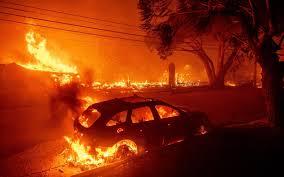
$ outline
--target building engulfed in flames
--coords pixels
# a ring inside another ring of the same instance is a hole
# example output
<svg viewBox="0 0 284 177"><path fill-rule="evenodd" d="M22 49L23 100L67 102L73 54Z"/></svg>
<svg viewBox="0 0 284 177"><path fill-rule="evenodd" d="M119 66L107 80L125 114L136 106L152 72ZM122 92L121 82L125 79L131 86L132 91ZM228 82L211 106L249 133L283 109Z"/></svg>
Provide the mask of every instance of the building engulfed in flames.
<svg viewBox="0 0 284 177"><path fill-rule="evenodd" d="M32 70L36 70L44 72L49 72L51 77L54 81L60 85L63 85L71 83L75 81L80 83L82 87L90 87L96 90L104 90L120 88L125 89L136 90L140 90L146 88L160 88L168 86L168 80L169 76L168 72L163 73L161 77L158 81L154 82L145 81L141 82L134 81L127 79L114 82L107 82L95 81L90 85L82 83L77 67L73 65L64 63L62 59L51 53L47 48L47 40L39 34L33 31L31 31L26 34L25 38L27 46L27 50L29 54L33 57L33 61L26 63L17 63L25 68ZM200 81L196 82L191 81L189 74L176 73L176 86L181 87L196 86L200 85Z"/></svg>

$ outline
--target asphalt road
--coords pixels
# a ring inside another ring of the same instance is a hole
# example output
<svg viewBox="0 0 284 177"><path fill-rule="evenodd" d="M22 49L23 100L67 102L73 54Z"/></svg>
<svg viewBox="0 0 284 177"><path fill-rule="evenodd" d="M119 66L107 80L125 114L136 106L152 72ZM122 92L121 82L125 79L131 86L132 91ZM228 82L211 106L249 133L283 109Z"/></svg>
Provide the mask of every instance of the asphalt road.
<svg viewBox="0 0 284 177"><path fill-rule="evenodd" d="M0 157L6 157L42 142L60 138L65 135L72 134L73 129L72 116L68 111L68 107L62 106L57 109L61 109L60 115L55 118L52 115L52 111L50 108L51 103L49 101L47 94L31 92L36 95L28 95L32 93L25 92L21 94L16 90L17 98L12 97L5 102L1 102L0 107L0 137L1 141L0 153ZM185 92L153 92L137 93L142 96L160 99L172 104L186 107L191 110L197 110L205 112L213 124L220 127L225 125L253 121L264 117L265 113L263 97L260 89L248 88L234 88L230 89L217 90L205 89L200 89L188 90ZM103 93L91 92L87 94L97 100L95 101L101 101L117 97L122 97L132 95L134 93ZM7 94L1 94L7 97Z"/></svg>
<svg viewBox="0 0 284 177"><path fill-rule="evenodd" d="M248 176L252 177L259 176L283 176L282 163L284 155L283 148L284 148L283 137L283 132L266 127L261 128L257 127L243 128L238 127L234 128L218 129L210 135L205 137L192 139L163 149L154 151L149 153L142 158L140 158L120 166L105 169L88 176L119 177L155 177L159 176L168 177L172 177L177 176L181 177L185 176L196 177L241 177Z"/></svg>

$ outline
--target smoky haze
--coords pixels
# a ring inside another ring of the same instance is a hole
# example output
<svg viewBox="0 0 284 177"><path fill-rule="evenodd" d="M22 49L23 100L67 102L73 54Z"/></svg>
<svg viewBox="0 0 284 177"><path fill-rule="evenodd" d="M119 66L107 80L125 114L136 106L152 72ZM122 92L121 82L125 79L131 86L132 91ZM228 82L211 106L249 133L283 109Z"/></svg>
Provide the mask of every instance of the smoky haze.
<svg viewBox="0 0 284 177"><path fill-rule="evenodd" d="M2 36L0 47L0 63L19 62L26 62L32 60L27 52L25 40L25 35L28 31L32 30L40 34L47 39L47 46L51 53L59 57L64 61L77 67L82 75L88 72L88 76L95 80L108 81L127 79L138 81L156 81L160 79L164 71L168 69L168 64L173 61L176 64L177 72L190 72L195 79L206 80L206 76L202 65L195 55L187 53L176 53L165 60L161 60L155 51L151 51L144 42L138 42L113 39L55 30L28 26L5 22L1 22L0 27L1 34L7 34ZM53 0L47 1L32 0L30 1L16 1L19 3L49 9L64 11L74 14L77 14L124 23L129 25L121 25L81 18L80 20L91 21L93 23L79 21L78 17L56 14L48 12L49 16L30 13L24 13L28 16L44 18L95 27L144 35L144 32L139 29L140 22L136 1L126 0L122 3L115 0L97 1L85 1L83 2L66 0L58 1ZM0 14L1 18L4 18L21 21L77 30L105 35L109 35L134 39L144 40L144 37L130 36L108 32L63 25L23 18ZM2 12L22 14L24 12L15 11L10 9L0 8ZM27 7L17 7L26 10L35 10Z"/></svg>

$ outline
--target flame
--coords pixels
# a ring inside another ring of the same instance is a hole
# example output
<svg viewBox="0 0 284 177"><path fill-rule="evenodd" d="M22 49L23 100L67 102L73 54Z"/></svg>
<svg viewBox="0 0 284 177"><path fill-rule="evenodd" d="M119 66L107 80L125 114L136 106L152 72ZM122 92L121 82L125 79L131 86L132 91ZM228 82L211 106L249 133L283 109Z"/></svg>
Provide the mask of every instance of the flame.
<svg viewBox="0 0 284 177"><path fill-rule="evenodd" d="M232 81L226 81L225 84L226 86L235 87L238 85L234 82Z"/></svg>
<svg viewBox="0 0 284 177"><path fill-rule="evenodd" d="M26 33L25 38L28 52L35 60L34 62L26 63L25 64L19 63L18 64L28 69L41 71L52 72L51 78L57 83L61 86L67 84L72 83L76 79L80 81L80 78L78 74L77 67L69 65L63 62L62 58L59 57L49 51L47 47L47 39L34 31L30 31ZM103 83L98 81L94 81L92 85L93 89L114 89L119 88L131 90L136 91L147 88L160 88L168 86L168 71L165 71L162 75L159 81L154 82L144 81L145 82L130 81L129 78L126 80L122 80L114 82L108 83ZM201 81L193 82L190 73L176 73L176 87L182 87L199 86ZM89 86L83 83L80 84L84 87Z"/></svg>
<svg viewBox="0 0 284 177"><path fill-rule="evenodd" d="M156 82L150 82L146 80L143 82L132 81L128 79L129 80L122 80L114 82L109 83L105 83L97 81L94 81L92 84L93 89L99 89L97 90L104 89L112 89L121 88L133 90L139 90L147 88L162 88L167 86L168 84L168 72L164 72L160 80ZM196 81L192 81L190 76L189 74L177 73L176 74L176 86L181 87L199 86L200 84L200 80Z"/></svg>
<svg viewBox="0 0 284 177"><path fill-rule="evenodd" d="M133 90L139 90L147 88L162 88L167 86L168 85L167 82L163 81L153 82L148 82L147 80L143 82L139 82L135 81L131 82L129 80L128 84L127 82L123 80L121 81L109 83L104 83L97 81L93 82L92 86L94 90L95 89L101 90L102 89L112 89L121 88ZM183 81L185 80L177 82L176 81L176 86L181 87L185 87L198 86L200 85L200 81L196 82L188 81Z"/></svg>
<svg viewBox="0 0 284 177"><path fill-rule="evenodd" d="M39 34L32 31L31 31L27 33L25 37L27 45L27 49L30 55L31 55L36 59L36 63L19 64L27 69L44 71L50 72L63 73L71 73L76 74L78 69L74 66L70 66L63 63L61 59L55 56L50 53L46 46L47 42L48 41Z"/></svg>
<svg viewBox="0 0 284 177"><path fill-rule="evenodd" d="M80 99L84 101L83 102L82 109L85 110L91 105L97 102L98 102L98 100L89 96L85 96L87 97L83 97Z"/></svg>
<svg viewBox="0 0 284 177"><path fill-rule="evenodd" d="M54 82L59 84L59 86L61 86L72 83L74 81L76 80L74 79L78 79L79 80L80 79L79 75L65 74L67 73L62 74L58 74L57 72L57 74L53 73L51 76L51 78L52 78Z"/></svg>
<svg viewBox="0 0 284 177"><path fill-rule="evenodd" d="M78 119L79 122L83 127L88 128L93 125L93 124L101 115L101 113L96 109L92 109L88 114L90 115L81 115Z"/></svg>
<svg viewBox="0 0 284 177"><path fill-rule="evenodd" d="M157 111L161 118L173 117L178 116L179 116L179 113L175 110L169 107L164 106L162 105L158 105L154 107L158 110Z"/></svg>
<svg viewBox="0 0 284 177"><path fill-rule="evenodd" d="M90 168L102 166L108 163L109 159L112 159L113 161L118 159L118 155L120 147L125 146L127 146L129 151L135 154L139 153L138 152L137 145L131 140L127 140L129 139L122 140L116 143L111 147L103 148L105 149L99 148L94 148L96 152L92 153L92 151L91 146L87 146L81 143L79 139L72 139L66 136L64 136L64 138L70 146L70 150L71 150L67 156L67 161L72 164L76 166L83 166L86 168L90 169Z"/></svg>

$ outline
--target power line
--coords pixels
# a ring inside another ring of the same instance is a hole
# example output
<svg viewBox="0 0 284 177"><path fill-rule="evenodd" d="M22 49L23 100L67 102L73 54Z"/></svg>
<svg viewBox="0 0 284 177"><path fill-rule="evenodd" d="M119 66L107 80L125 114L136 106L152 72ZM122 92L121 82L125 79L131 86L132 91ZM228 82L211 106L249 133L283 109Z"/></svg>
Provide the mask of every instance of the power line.
<svg viewBox="0 0 284 177"><path fill-rule="evenodd" d="M80 15L78 14L69 13L64 11L53 10L44 8L42 8L34 6L26 5L13 2L6 1L0 0L0 2L4 3L9 4L25 7L36 9L40 10L47 11L55 13L67 15L72 16L88 19L100 21L110 23L121 25L129 26L131 27L135 27L137 28L138 26L125 23L112 21L110 20L101 19L93 17Z"/></svg>
<svg viewBox="0 0 284 177"><path fill-rule="evenodd" d="M133 39L129 38L125 38L116 36L106 35L94 33L91 33L82 31L67 29L56 27L49 26L47 25L35 24L13 20L4 19L0 18L1 21L4 21L14 23L25 25L32 26L40 27L45 28L56 30L62 31L75 33L87 35L98 36L96 37L106 38L117 39L129 41L134 42L139 42L144 44L146 42L142 40ZM213 47L209 45L208 45L205 47Z"/></svg>
<svg viewBox="0 0 284 177"><path fill-rule="evenodd" d="M12 16L16 16L20 17L33 19L36 20L44 21L54 23L65 25L74 26L78 27L91 29L100 31L104 31L109 32L121 34L135 36L142 37L146 37L148 36L137 34L131 33L118 31L102 28L93 27L84 25L74 24L76 23L71 23L60 21L54 20L50 20L42 18L28 16L24 15L14 14L15 13L2 12L0 11L1 14L11 15Z"/></svg>
<svg viewBox="0 0 284 177"><path fill-rule="evenodd" d="M70 32L83 34L88 35L96 36L104 38L111 38L125 40L136 42L141 42L145 43L144 42L143 40L132 39L130 38L126 38L115 36L107 35L92 33L86 32L75 30L61 28L49 26L47 25L35 24L23 22L18 21L14 20L12 20L4 19L0 18L1 21L3 21L15 23L25 25L34 26L39 27L52 29L57 30L65 31Z"/></svg>
<svg viewBox="0 0 284 177"><path fill-rule="evenodd" d="M33 17L24 15L15 14L11 13L3 12L0 11L1 14L16 16L20 17L33 19L43 21L55 23L60 24L66 25L79 27L92 29L102 31L112 32L115 33L129 35L140 37L150 38L155 39L154 37L147 36L131 33L123 32L112 30L100 28L97 28L88 26L80 25L73 23L68 23L60 21L50 20L42 18ZM185 42L183 43L189 44L192 42Z"/></svg>
<svg viewBox="0 0 284 177"><path fill-rule="evenodd" d="M0 0L0 3L12 4L13 5L31 8L41 10L47 11L60 14L69 15L71 16L83 18L95 20L105 22L121 25L131 26L137 28L138 26L128 24L124 23L116 22L108 20L104 20L97 18L75 14L69 13L67 12L54 10L48 9L32 6L16 3L7 1ZM110 32L123 34L135 36L150 38L155 38L153 37L137 34L124 32L112 30L101 28L99 28L71 23L64 22L60 21L50 20L39 18L22 15L8 13L4 12L0 12L0 13L8 15L13 15L22 17L26 18L30 18L32 19L46 21L54 23L58 23L66 25L71 25L84 28L88 28L98 30L106 31ZM67 31L72 32L79 32L79 33L95 35L102 37L108 37L121 39L126 40L134 41L138 42L142 42L142 40L131 39L129 38L117 37L105 35L96 34L85 32L67 29ZM11 9L16 10L18 10L26 12L38 13L43 15L47 15L49 14L40 13L38 12L25 10L11 7L3 6L2 7ZM60 30L65 30L66 32L66 29L60 29L56 27L51 27L43 25L37 25L37 26L46 28L50 28L54 29L56 28ZM28 23L25 25L31 25L35 26L35 24L32 24ZM94 22L86 21L85 22L93 23ZM25 22L19 22L23 24ZM14 21L16 23L20 23L15 21ZM81 19L78 21L82 21ZM10 22L13 21L11 19ZM10 21L9 20L5 20L8 21ZM3 20L5 19L0 19Z"/></svg>
<svg viewBox="0 0 284 177"><path fill-rule="evenodd" d="M45 13L40 12L31 10L19 9L20 8L11 7L0 5L1 8L4 8L17 11L32 13L42 15L51 17L60 18L66 19L79 21L92 24L97 25L103 25L101 24L99 24L95 22L87 20L84 20L77 18L64 17L60 16L52 15ZM111 24L103 24L104 26L116 27L118 27ZM133 28L132 30L139 31L141 32L142 30L138 28L137 29ZM126 25L125 27L127 27ZM128 30L130 30L129 28Z"/></svg>
<svg viewBox="0 0 284 177"><path fill-rule="evenodd" d="M0 11L0 13L8 15L11 15L20 17L33 19L38 20L50 22L55 23L66 25L76 26L79 27L92 29L97 30L110 32L122 34L135 36L149 38L155 39L155 37L147 36L140 34L130 33L119 31L111 30L103 28L98 28L89 26L81 25L73 23L69 23L61 21L51 20L46 19L42 18L33 17L24 15L15 14L11 13L3 12ZM21 9L12 8L3 6L0 6L0 7L9 8L11 9L24 11L28 12L32 12L33 11L28 11ZM0 2L4 2L1 0L0 0ZM183 42L186 43L188 44L188 42ZM4 3L6 3L5 1ZM15 4L14 2L13 4ZM47 15L46 13L45 15ZM189 43L191 43L190 41Z"/></svg>

